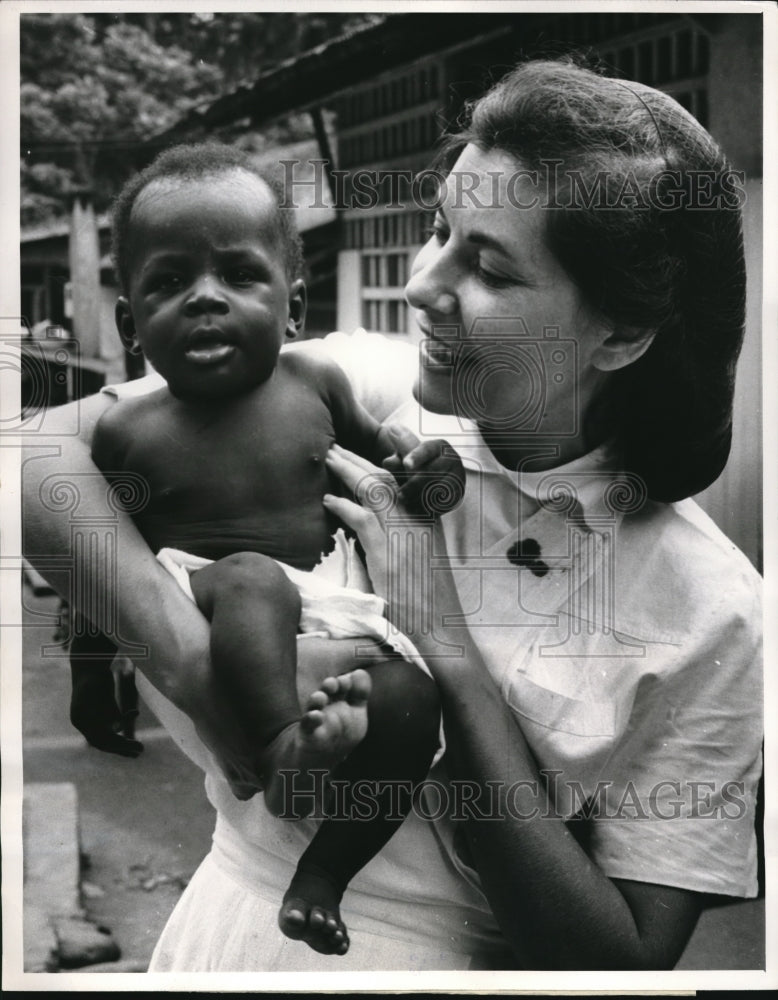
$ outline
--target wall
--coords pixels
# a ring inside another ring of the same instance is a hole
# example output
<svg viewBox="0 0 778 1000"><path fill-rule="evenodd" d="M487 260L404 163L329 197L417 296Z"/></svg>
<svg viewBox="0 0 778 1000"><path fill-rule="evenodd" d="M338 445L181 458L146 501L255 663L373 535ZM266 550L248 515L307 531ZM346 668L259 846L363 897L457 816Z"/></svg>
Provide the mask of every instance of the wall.
<svg viewBox="0 0 778 1000"><path fill-rule="evenodd" d="M734 413L733 442L729 461L720 478L696 499L731 540L744 552L758 569L762 569L762 379L761 354L762 262L762 179L754 179L746 182L746 202L744 210L744 235L747 269L747 297L746 334L737 373Z"/></svg>

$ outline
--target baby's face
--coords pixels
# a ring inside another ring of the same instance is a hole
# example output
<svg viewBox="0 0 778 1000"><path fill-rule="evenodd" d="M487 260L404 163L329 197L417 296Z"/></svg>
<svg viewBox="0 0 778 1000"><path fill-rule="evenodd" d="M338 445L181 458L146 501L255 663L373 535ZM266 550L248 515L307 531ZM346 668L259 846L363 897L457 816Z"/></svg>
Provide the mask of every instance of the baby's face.
<svg viewBox="0 0 778 1000"><path fill-rule="evenodd" d="M290 288L285 269L284 249L274 214L273 195L260 179L244 171L237 170L197 181L163 180L153 182L141 192L132 212L128 241L129 285L127 302L120 302L116 316L125 339L133 332L150 363L165 377L173 393L182 398L217 398L242 393L265 381L274 370L296 303L299 282Z"/></svg>

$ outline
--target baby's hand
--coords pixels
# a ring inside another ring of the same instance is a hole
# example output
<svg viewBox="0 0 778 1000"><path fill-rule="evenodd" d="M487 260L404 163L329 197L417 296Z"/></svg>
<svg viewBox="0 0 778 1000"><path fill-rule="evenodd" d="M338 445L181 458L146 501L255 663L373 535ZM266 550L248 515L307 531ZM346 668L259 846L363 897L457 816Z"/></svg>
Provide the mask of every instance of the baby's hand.
<svg viewBox="0 0 778 1000"><path fill-rule="evenodd" d="M392 473L400 486L399 497L406 509L412 514L434 516L446 513L456 508L463 499L465 488L465 472L461 460L455 450L443 439L419 441L411 431L399 425L390 425L385 428L395 445L395 453L384 460L383 467Z"/></svg>

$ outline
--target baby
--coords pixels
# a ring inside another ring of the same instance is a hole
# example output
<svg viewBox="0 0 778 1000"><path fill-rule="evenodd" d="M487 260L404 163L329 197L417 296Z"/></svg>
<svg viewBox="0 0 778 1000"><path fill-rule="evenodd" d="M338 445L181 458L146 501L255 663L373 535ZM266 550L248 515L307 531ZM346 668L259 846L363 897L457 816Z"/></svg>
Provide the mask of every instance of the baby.
<svg viewBox="0 0 778 1000"><path fill-rule="evenodd" d="M295 774L295 792L313 788L316 772L338 770L338 776L414 786L424 778L438 744L439 709L434 684L423 670L396 656L366 670L344 665L342 674L325 679L301 712L296 689L296 634L316 627L317 613L305 582L325 554L347 543L321 502L324 494L337 491L324 462L334 442L398 473L404 468L395 432L378 424L356 401L346 377L335 364L302 352L281 352L282 343L302 330L306 310L300 246L291 210L282 208L276 187L237 149L208 144L170 149L127 185L116 202L113 233L116 268L124 294L115 307L118 330L127 350L144 353L168 387L116 403L101 418L93 436L93 459L109 480L130 472L148 483L149 501L133 518L148 544L182 581L211 625L211 658L215 679L231 696L242 723L258 750L257 766L269 810L291 816L284 771ZM345 954L349 941L338 907L348 881L376 854L402 821L394 801L369 822L325 819L301 859L278 916L282 931L324 953ZM115 646L104 636L75 637L71 651L74 683L71 718L91 742L109 749L117 713L108 677ZM431 475L463 483L461 464L445 442L425 442L411 452L413 469L400 493L416 507ZM335 585L323 603L349 598L350 590ZM411 808L408 790L401 811Z"/></svg>

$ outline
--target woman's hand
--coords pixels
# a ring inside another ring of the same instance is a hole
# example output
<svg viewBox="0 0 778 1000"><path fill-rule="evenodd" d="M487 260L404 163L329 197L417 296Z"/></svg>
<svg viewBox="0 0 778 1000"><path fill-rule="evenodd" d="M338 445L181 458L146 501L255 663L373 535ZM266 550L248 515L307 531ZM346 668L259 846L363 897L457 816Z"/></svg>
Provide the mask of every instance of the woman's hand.
<svg viewBox="0 0 778 1000"><path fill-rule="evenodd" d="M356 500L328 495L323 499L327 509L355 531L364 550L369 574L375 593L386 600L388 620L415 643L422 653L425 638L438 631L443 614L455 613L460 610L450 571L447 566L445 540L439 523L434 517L411 514L400 500L400 489L393 475L335 444L327 455L327 467L344 483Z"/></svg>

